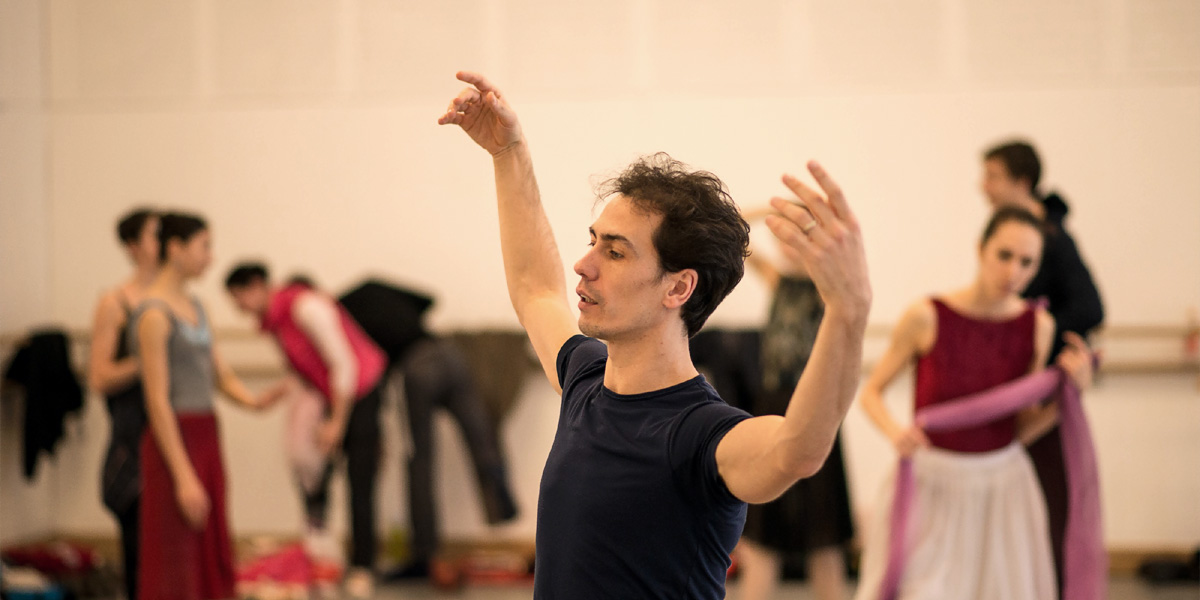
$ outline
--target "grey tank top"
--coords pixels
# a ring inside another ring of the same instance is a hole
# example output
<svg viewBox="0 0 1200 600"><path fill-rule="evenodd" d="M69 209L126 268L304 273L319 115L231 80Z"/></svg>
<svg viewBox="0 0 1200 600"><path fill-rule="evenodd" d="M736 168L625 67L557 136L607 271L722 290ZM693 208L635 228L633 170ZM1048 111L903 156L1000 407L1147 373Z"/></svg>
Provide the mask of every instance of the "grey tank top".
<svg viewBox="0 0 1200 600"><path fill-rule="evenodd" d="M215 372L212 356L212 333L206 315L200 303L193 298L192 302L196 309L199 323L194 326L176 316L164 301L156 299L146 300L133 312L127 332L130 351L137 356L140 352L137 336L137 328L141 318L149 308L156 306L168 316L171 324L167 342L169 385L169 404L176 413L213 413Z"/></svg>

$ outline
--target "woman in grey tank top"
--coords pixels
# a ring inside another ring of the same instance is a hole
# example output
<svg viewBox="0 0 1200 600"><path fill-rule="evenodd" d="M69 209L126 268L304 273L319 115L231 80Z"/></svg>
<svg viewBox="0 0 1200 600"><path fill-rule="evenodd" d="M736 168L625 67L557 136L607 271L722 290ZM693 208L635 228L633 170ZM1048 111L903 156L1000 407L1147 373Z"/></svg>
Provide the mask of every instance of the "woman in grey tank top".
<svg viewBox="0 0 1200 600"><path fill-rule="evenodd" d="M263 410L281 397L284 389L278 386L255 398L213 349L211 329L202 306L187 290L189 282L203 274L211 261L211 237L203 220L194 215L167 213L160 216L160 270L146 297L130 320L129 338L132 351L139 357L149 426L141 442L142 498L140 507L141 539L137 587L139 600L216 600L234 597L233 557L225 508L225 475L212 399L216 389L244 407Z"/></svg>

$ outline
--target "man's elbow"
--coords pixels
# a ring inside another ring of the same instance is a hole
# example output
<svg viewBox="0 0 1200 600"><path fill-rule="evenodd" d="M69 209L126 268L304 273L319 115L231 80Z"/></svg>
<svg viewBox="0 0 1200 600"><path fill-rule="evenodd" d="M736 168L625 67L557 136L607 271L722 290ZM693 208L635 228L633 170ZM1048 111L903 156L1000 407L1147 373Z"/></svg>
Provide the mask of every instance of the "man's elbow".
<svg viewBox="0 0 1200 600"><path fill-rule="evenodd" d="M793 482L811 477L817 473L824 464L828 454L828 449L818 453L810 452L789 454L782 462L781 470L787 478Z"/></svg>

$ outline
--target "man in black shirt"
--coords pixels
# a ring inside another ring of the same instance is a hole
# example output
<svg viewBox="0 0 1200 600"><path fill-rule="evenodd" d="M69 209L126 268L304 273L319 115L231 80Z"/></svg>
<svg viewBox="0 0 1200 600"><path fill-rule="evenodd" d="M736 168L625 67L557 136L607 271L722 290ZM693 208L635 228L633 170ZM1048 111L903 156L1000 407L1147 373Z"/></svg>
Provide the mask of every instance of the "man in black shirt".
<svg viewBox="0 0 1200 600"><path fill-rule="evenodd" d="M815 162L808 165L825 197L789 175L783 181L799 199L772 201L779 213L767 225L809 272L826 302L826 314L811 357L785 416L752 417L723 403L690 361L688 340L742 277L750 232L720 180L710 173L692 171L663 154L644 157L602 187L600 197L609 201L590 229L591 247L576 264L579 318L570 309L560 255L540 199L529 150L515 114L499 91L478 74L459 73L457 78L471 85L454 99L439 124L456 124L494 157L502 251L510 298L550 382L563 391L558 428L542 478L538 509L535 598L724 598L724 575L744 520L746 502L767 502L823 464L857 387L871 294L859 227L836 183Z"/></svg>
<svg viewBox="0 0 1200 600"><path fill-rule="evenodd" d="M1064 332L1073 332L1084 338L1103 322L1104 312L1099 292L1071 236L1063 226L1068 207L1059 195L1052 193L1043 197L1038 192L1041 170L1040 160L1034 148L1026 142L1012 141L992 147L984 153L982 190L993 207L1018 206L1043 219L1044 243L1042 261L1036 274L1022 296L1028 298L1045 298L1056 325L1053 345L1047 364L1054 364L1065 343ZM1028 451L1035 466L1047 503L1050 531L1061 594L1063 546L1068 506L1068 495L1059 428L1055 427L1028 447Z"/></svg>

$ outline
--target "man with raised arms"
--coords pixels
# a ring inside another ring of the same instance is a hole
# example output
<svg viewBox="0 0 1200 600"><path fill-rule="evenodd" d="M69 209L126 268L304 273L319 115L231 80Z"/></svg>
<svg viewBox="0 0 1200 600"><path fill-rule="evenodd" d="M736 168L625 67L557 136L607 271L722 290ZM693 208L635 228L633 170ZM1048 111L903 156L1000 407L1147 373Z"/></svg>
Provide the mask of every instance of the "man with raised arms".
<svg viewBox="0 0 1200 600"><path fill-rule="evenodd" d="M782 181L798 198L771 200L779 214L768 218L768 226L809 272L827 306L810 361L784 416L752 417L723 403L690 361L688 340L742 277L750 230L720 180L710 173L692 171L663 154L641 158L601 188L607 204L589 230L591 247L576 264L579 318L570 309L560 256L540 199L529 149L515 113L502 94L481 75L459 72L458 79L470 85L454 99L438 123L458 125L494 159L503 263L512 304L551 383L562 391L559 424L540 484L534 598L723 598L729 555L742 531L746 502L767 502L821 467L857 388L871 294L859 225L836 183L815 162L808 165L824 196L787 174Z"/></svg>

